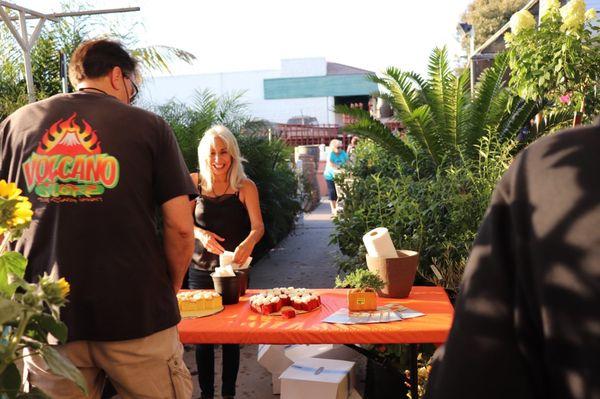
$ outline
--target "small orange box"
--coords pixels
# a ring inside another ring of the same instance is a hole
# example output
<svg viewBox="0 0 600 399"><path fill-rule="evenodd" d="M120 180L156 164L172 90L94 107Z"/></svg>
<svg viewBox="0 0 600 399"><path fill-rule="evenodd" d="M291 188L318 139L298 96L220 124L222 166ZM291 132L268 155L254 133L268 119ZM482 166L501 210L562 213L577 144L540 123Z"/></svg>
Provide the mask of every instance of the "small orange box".
<svg viewBox="0 0 600 399"><path fill-rule="evenodd" d="M375 311L377 308L377 294L374 290L367 289L366 291L354 290L350 290L348 293L348 307L349 311Z"/></svg>

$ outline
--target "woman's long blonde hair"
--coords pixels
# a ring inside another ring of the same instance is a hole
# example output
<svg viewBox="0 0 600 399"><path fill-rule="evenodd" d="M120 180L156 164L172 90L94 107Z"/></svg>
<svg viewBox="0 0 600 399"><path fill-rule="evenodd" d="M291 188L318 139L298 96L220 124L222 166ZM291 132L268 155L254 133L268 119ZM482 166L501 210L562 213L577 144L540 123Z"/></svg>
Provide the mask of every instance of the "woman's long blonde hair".
<svg viewBox="0 0 600 399"><path fill-rule="evenodd" d="M247 178L242 163L246 161L241 155L237 141L235 137L228 128L222 125L215 125L206 131L199 144L198 149L199 180L202 190L209 192L213 191L213 186L214 180L210 163L211 150L217 137L225 142L227 150L231 157L231 164L228 173L230 187L236 190L241 188L243 180Z"/></svg>

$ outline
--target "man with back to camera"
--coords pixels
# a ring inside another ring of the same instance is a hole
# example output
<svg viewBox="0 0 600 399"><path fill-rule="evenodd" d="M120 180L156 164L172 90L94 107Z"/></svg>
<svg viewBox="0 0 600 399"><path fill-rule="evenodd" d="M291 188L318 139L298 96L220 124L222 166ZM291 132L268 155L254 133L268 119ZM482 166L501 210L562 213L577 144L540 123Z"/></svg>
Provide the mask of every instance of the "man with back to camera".
<svg viewBox="0 0 600 399"><path fill-rule="evenodd" d="M77 92L57 95L19 109L0 124L0 178L17 183L33 204L34 216L30 227L16 243L16 249L28 258L26 280L34 281L45 272L65 278L72 286L68 302L61 312L61 318L68 327L68 343L58 346L59 351L73 362L84 375L92 398L100 397L106 374L123 398L190 398L192 391L191 377L182 359L183 350L176 327L180 319L175 293L180 287L194 248L193 222L188 203L197 195L171 129L159 116L130 105L136 94L137 63L118 42L102 39L84 42L73 53L69 67L69 77ZM49 372L41 358L26 358L25 371L28 382L56 398L79 398L84 396L74 383ZM157 232L156 209L161 211L163 222L162 245Z"/></svg>
<svg viewBox="0 0 600 399"><path fill-rule="evenodd" d="M481 226L466 269L455 311L454 322L444 349L439 351L430 376L426 397L431 399L456 398L528 398L559 399L582 398L600 398L600 156L600 125L594 125L566 131L544 138L531 145L519 155L496 187L488 212Z"/></svg>

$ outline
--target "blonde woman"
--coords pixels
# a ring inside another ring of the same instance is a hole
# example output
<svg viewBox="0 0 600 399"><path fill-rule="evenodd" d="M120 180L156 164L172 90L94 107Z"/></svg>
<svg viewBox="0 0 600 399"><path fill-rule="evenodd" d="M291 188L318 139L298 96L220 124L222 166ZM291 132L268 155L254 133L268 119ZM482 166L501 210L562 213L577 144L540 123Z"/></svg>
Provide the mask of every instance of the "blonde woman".
<svg viewBox="0 0 600 399"><path fill-rule="evenodd" d="M193 289L214 289L210 274L219 264L219 255L226 250L234 252L234 262L240 264L245 262L265 232L260 208L258 191L256 185L246 177L242 163L243 159L235 136L224 126L213 127L206 131L198 147L199 172L191 175L201 194L194 204L195 236L199 245L193 257L189 273L189 287ZM214 398L214 345L197 345L196 356L198 367L198 376L203 398ZM239 345L223 345L222 398L231 398L235 397L235 389L240 353Z"/></svg>
<svg viewBox="0 0 600 399"><path fill-rule="evenodd" d="M348 156L343 149L343 142L337 139L332 139L329 145L330 152L327 157L326 165L324 173L324 177L327 184L332 214L337 214L337 202L338 198L334 180L335 175L341 171L341 167L348 162Z"/></svg>

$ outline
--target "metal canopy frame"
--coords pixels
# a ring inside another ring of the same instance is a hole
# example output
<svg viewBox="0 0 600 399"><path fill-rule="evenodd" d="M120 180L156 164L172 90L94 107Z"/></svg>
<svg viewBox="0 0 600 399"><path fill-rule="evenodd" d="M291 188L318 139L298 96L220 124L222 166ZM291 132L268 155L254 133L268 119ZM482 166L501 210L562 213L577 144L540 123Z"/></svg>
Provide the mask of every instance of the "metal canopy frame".
<svg viewBox="0 0 600 399"><path fill-rule="evenodd" d="M6 25L23 51L28 97L30 103L35 101L35 88L33 80L31 61L31 52L40 34L46 20L57 22L59 18L95 15L103 14L133 12L140 11L140 7L136 7L96 10L46 14L39 12L11 3L4 1L0 1L0 17ZM33 31L30 36L26 23L28 19L39 19ZM19 16L11 16L6 12L5 8L17 11ZM20 29L20 33L15 25L12 21L19 21Z"/></svg>

